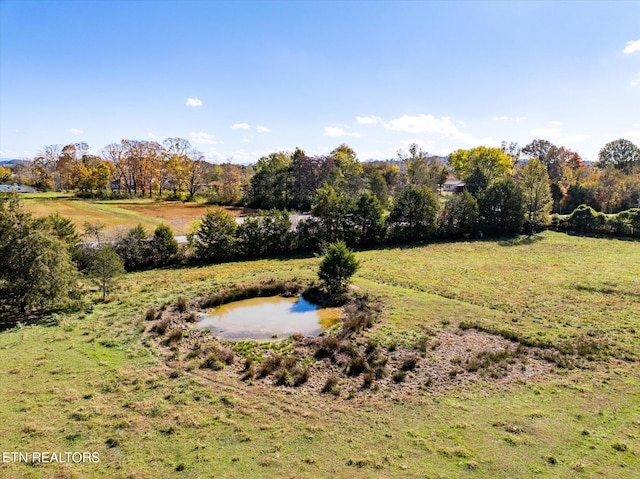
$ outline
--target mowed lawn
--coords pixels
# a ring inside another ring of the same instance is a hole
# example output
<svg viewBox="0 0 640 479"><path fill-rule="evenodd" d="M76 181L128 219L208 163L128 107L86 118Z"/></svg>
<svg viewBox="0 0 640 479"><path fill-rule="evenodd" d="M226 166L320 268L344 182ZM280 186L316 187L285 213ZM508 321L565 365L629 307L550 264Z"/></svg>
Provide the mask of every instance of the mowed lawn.
<svg viewBox="0 0 640 479"><path fill-rule="evenodd" d="M607 341L609 357L585 362L575 369L553 368L550 373L506 383L485 378L440 390L399 386L393 393L383 389L339 396L271 385L263 381L245 382L227 371L177 370L169 368L143 334L147 308L203 295L238 282L255 282L264 278L314 280L319 259L309 256L141 272L126 275L108 304L97 304L87 312L55 315L51 324L18 328L0 334L0 451L99 451L99 464L0 464L0 477L38 477L226 477L372 478L376 477L633 478L640 474L640 241L589 238L546 232L531 240L440 243L357 252L362 267L353 280L354 286L384 301L380 321L367 335L385 343L404 339L425 328L459 334L458 324L467 321L559 345L585 336Z"/></svg>
<svg viewBox="0 0 640 479"><path fill-rule="evenodd" d="M85 222L104 224L106 233L110 235L116 235L140 224L150 233L159 225L163 223L171 227L176 235L186 235L191 229L192 224L206 214L207 210L218 208L217 206L194 202L186 202L160 201L149 199L115 200L111 201L89 200L81 199L67 195L41 195L34 194L21 196L24 205L35 217L42 217L57 212L61 215L70 218L76 226L79 232L83 232ZM250 213L248 209L224 207L234 216Z"/></svg>

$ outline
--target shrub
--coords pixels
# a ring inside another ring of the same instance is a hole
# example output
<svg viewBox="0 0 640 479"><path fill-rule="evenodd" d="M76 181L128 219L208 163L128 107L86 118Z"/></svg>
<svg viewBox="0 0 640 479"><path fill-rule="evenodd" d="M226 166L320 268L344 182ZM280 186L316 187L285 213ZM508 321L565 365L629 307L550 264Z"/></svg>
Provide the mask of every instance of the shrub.
<svg viewBox="0 0 640 479"><path fill-rule="evenodd" d="M275 375L275 384L281 386L292 386L294 381L292 373L289 369L283 368L278 371Z"/></svg>
<svg viewBox="0 0 640 479"><path fill-rule="evenodd" d="M376 366L374 370L374 374L376 379L381 379L385 377L387 373L387 371L383 364L378 366ZM386 358L385 361L386 363Z"/></svg>
<svg viewBox="0 0 640 479"><path fill-rule="evenodd" d="M258 378L263 378L275 372L280 366L283 360L282 356L278 354L273 354L265 359L261 365L258 371Z"/></svg>
<svg viewBox="0 0 640 479"><path fill-rule="evenodd" d="M406 378L406 371L400 370L398 370L394 372L393 377L393 381L396 383L404 382Z"/></svg>
<svg viewBox="0 0 640 479"><path fill-rule="evenodd" d="M363 356L358 355L358 356L351 358L347 364L345 373L350 376L357 376L365 372L369 371L369 366L366 360Z"/></svg>
<svg viewBox="0 0 640 479"><path fill-rule="evenodd" d="M371 373L367 373L363 375L363 380L362 387L365 389L371 389L374 384L374 375Z"/></svg>
<svg viewBox="0 0 640 479"><path fill-rule="evenodd" d="M217 371L224 369L224 364L218 357L215 353L212 353L201 363L200 368L203 369L209 369Z"/></svg>
<svg viewBox="0 0 640 479"><path fill-rule="evenodd" d="M161 336L164 335L168 328L169 323L170 322L166 319L159 321L152 326L151 331L156 333Z"/></svg>
<svg viewBox="0 0 640 479"><path fill-rule="evenodd" d="M294 379L294 386L300 386L308 381L309 377L309 372L308 368L304 367L298 367L293 370Z"/></svg>
<svg viewBox="0 0 640 479"><path fill-rule="evenodd" d="M152 307L148 309L145 316L145 320L148 321L150 321L155 320L158 314L155 308L153 307Z"/></svg>
<svg viewBox="0 0 640 479"><path fill-rule="evenodd" d="M329 245L321 262L318 273L319 278L331 293L338 293L344 291L350 279L360 266L353 252L349 250L343 241L340 241Z"/></svg>
<svg viewBox="0 0 640 479"><path fill-rule="evenodd" d="M418 363L419 359L416 355L411 355L403 360L401 367L402 372L403 371L411 371L415 369Z"/></svg>
<svg viewBox="0 0 640 479"><path fill-rule="evenodd" d="M582 204L577 207L568 217L568 223L573 230L585 233L593 232L595 231L596 217L598 214L592 207Z"/></svg>
<svg viewBox="0 0 640 479"><path fill-rule="evenodd" d="M169 263L174 255L178 252L178 244L175 238L172 230L170 226L162 224L155 228L154 234L150 242L150 245L153 256L153 260L156 265L164 265Z"/></svg>
<svg viewBox="0 0 640 479"><path fill-rule="evenodd" d="M181 296L180 296L177 301L176 305L178 309L179 312L183 312L187 310L187 303L185 298Z"/></svg>
<svg viewBox="0 0 640 479"><path fill-rule="evenodd" d="M332 358L335 352L338 351L339 342L337 337L333 335L326 335L318 338L315 343L317 349L314 354L315 359Z"/></svg>
<svg viewBox="0 0 640 479"><path fill-rule="evenodd" d="M343 324L343 328L344 330L357 333L365 329L368 329L372 327L374 322L374 318L371 311L364 311L360 310L350 314Z"/></svg>
<svg viewBox="0 0 640 479"><path fill-rule="evenodd" d="M183 333L181 329L172 329L165 340L165 345L170 345L181 341L183 337Z"/></svg>
<svg viewBox="0 0 640 479"><path fill-rule="evenodd" d="M337 376L333 375L331 375L326 381L322 389L322 393L328 393L332 394L336 396L339 395L340 391L338 385L338 380Z"/></svg>

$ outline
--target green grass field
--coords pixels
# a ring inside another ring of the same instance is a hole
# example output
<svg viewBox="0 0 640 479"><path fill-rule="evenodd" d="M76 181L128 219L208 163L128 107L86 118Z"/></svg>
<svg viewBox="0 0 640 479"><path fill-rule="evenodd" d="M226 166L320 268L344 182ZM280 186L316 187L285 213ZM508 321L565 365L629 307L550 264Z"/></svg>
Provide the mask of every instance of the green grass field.
<svg viewBox="0 0 640 479"><path fill-rule="evenodd" d="M357 252L362 267L352 281L357 288L383 300L380 321L365 334L385 345L408 342L428 330L443 342L425 356L415 376L437 361L448 342L469 337L458 328L461 323L561 350L587 339L599 345L594 358L587 354L573 369L549 363L544 371L508 380L464 373L444 387L417 387L415 381L367 392L345 383L339 395L322 394L311 386L298 388L275 387L267 381L242 382L231 367L219 372L168 367L165 352L149 342L144 332L147 309L208 294L238 282L252 283L264 278L314 280L319 259L314 257L262 260L198 267L158 270L127 274L107 304L98 303L87 312L55 315L50 323L13 329L0 333L0 451L98 451L101 462L88 464L33 464L0 463L0 477L54 477L226 477L366 478L375 477L631 478L640 476L640 241L589 238L546 232L530 240L459 242Z"/></svg>

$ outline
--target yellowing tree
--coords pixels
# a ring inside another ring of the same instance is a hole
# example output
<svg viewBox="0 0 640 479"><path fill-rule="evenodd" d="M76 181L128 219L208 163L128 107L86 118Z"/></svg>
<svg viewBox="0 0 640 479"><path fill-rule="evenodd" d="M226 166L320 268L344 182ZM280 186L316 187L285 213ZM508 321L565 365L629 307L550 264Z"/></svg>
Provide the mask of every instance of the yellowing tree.
<svg viewBox="0 0 640 479"><path fill-rule="evenodd" d="M467 188L472 192L485 189L492 181L504 176L512 174L514 169L512 158L499 148L480 146L469 150L458 150L449 156L449 163L455 175L467 183Z"/></svg>
<svg viewBox="0 0 640 479"><path fill-rule="evenodd" d="M537 158L532 158L524 165L518 173L517 178L519 184L522 189L525 213L530 224L544 224L548 222L548 217L553 203L551 193L549 176L545 165Z"/></svg>

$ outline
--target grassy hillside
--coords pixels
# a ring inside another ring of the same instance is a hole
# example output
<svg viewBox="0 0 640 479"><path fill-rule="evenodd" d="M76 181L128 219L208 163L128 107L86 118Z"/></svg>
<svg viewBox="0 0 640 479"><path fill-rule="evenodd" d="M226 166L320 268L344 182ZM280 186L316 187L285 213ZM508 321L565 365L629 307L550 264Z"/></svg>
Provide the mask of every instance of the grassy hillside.
<svg viewBox="0 0 640 479"><path fill-rule="evenodd" d="M384 301L380 321L365 334L396 352L428 333L432 346L404 382L382 381L376 391L363 390L353 381L343 381L338 395L322 394L313 381L301 388L275 387L270 380L241 381L233 366L219 372L171 367L170 350L157 347L144 333L147 308L205 295L236 282L255 282L262 278L313 280L319 259L299 257L127 274L110 301L83 313L54 315L49 325L29 326L0 333L0 442L1 451L99 451L99 464L0 464L1 477L351 477L549 477L633 478L640 469L640 242L576 237L547 232L531 240L444 243L358 252L362 267L353 279L356 287ZM544 346L550 351L578 351L577 346L587 347L568 364L529 356L504 376L467 371L457 357L493 344L511 344L504 337Z"/></svg>

